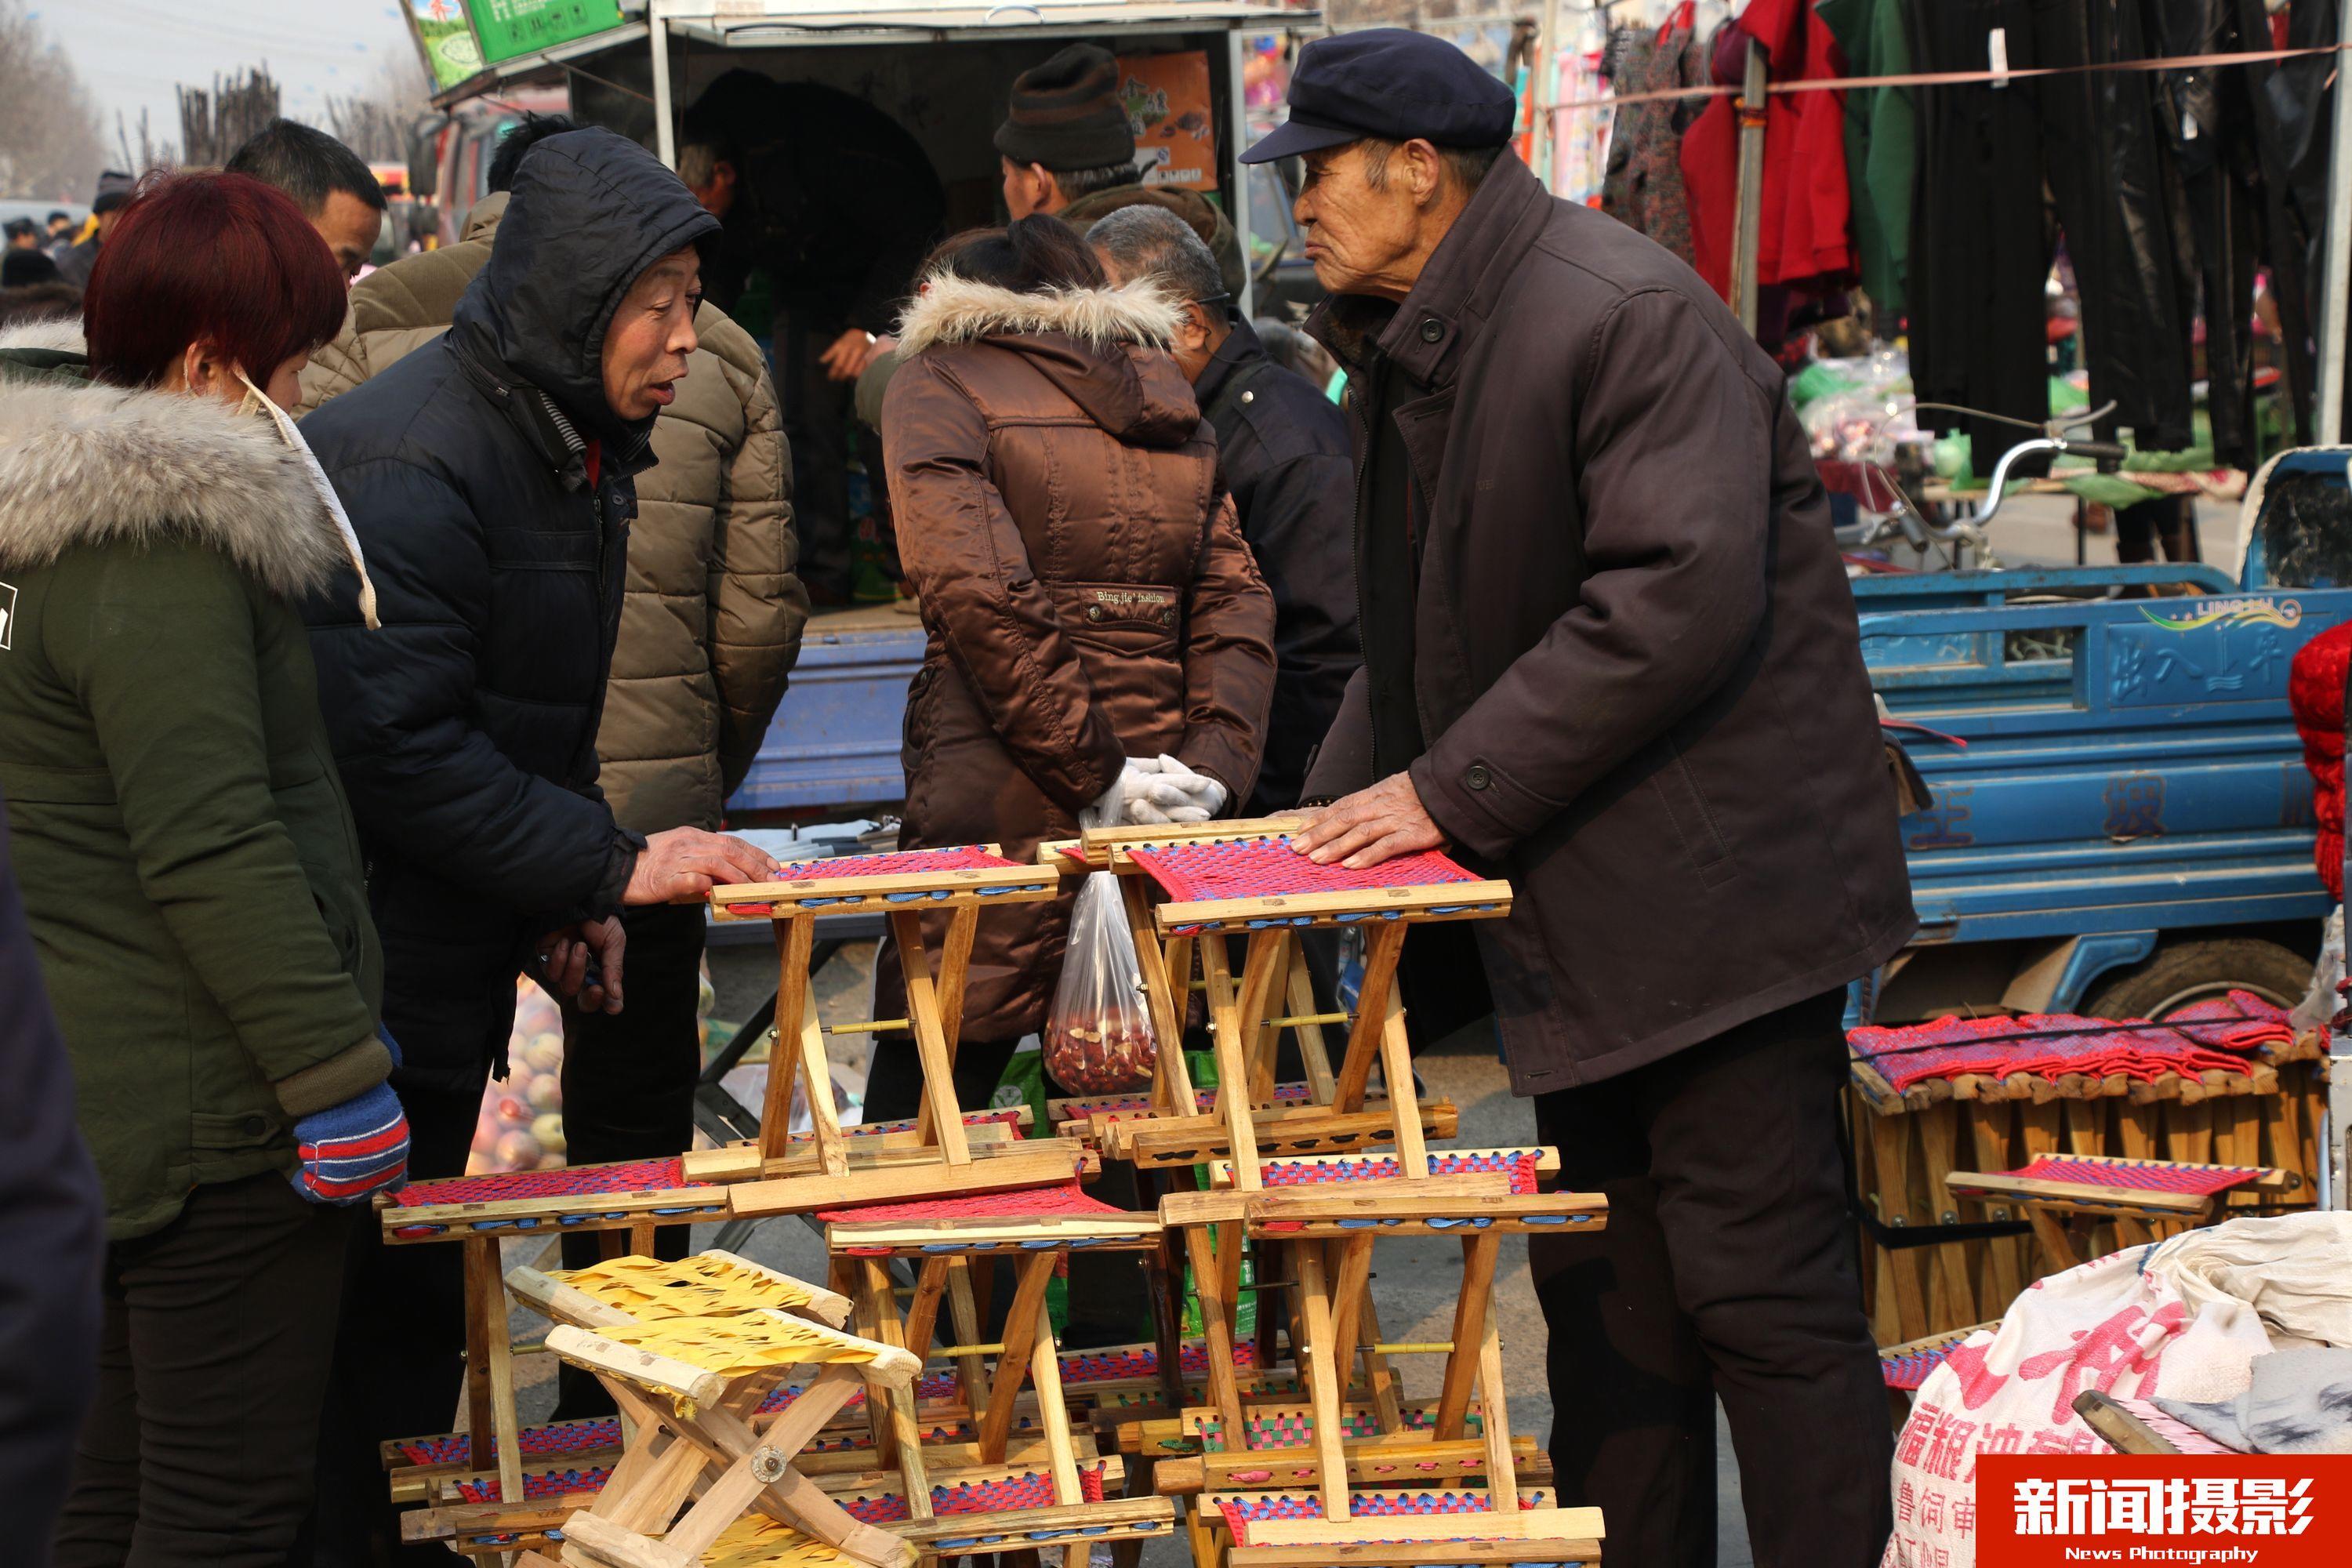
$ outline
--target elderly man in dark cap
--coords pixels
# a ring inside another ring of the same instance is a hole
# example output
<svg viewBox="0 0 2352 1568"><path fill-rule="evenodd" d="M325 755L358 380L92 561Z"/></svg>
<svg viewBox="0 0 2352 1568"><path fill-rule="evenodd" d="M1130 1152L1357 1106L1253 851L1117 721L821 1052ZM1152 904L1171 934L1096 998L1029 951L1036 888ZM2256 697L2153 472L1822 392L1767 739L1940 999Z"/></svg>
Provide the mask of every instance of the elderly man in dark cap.
<svg viewBox="0 0 2352 1568"><path fill-rule="evenodd" d="M1172 185L1146 185L1140 178L1132 126L1120 100L1118 61L1107 50L1090 44L1073 44L1014 79L1007 118L993 137L1003 165L1004 200L1013 219L1038 213L1058 216L1084 234L1096 220L1123 207L1143 204L1166 207L1191 226L1215 255L1227 295L1238 300L1244 289L1237 234L1221 209L1199 194Z"/></svg>
<svg viewBox="0 0 2352 1568"><path fill-rule="evenodd" d="M1535 1096L1539 1137L1560 1150L1562 1186L1606 1194L1610 1226L1598 1239L1535 1238L1530 1256L1549 1328L1559 1500L1604 1510L1608 1568L1685 1568L1714 1558L1716 1398L1729 1414L1758 1563L1866 1568L1889 1535L1889 1431L1846 1218L1836 1131L1844 986L1897 952L1916 926L1853 605L1820 488L1780 373L1694 271L1630 227L1551 195L1507 148L1512 94L1444 41L1383 28L1310 43L1293 74L1290 121L1244 155L1304 161L1296 212L1328 301L1310 328L1349 367L1362 446L1354 521L1367 656L1307 784L1308 798L1340 794L1297 841L1314 858L1360 867L1442 844L1518 889L1507 921L1425 931L1404 994L1424 1027L1495 1011L1516 1089ZM1475 928L1469 952L1444 954L1429 936Z"/></svg>

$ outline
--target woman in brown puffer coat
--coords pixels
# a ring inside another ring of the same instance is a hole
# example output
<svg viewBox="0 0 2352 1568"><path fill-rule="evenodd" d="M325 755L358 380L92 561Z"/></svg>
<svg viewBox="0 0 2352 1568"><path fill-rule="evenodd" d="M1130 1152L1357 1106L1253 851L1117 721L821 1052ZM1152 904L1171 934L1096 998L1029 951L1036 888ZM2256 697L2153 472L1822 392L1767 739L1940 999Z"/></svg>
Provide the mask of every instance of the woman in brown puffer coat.
<svg viewBox="0 0 2352 1568"><path fill-rule="evenodd" d="M908 783L902 844L915 847L999 842L1009 858L1027 860L1042 839L1076 834L1078 813L1118 785L1125 760L1169 754L1223 786L1228 803L1246 798L1258 769L1275 674L1273 603L1217 477L1213 437L1168 345L1179 314L1150 285L1110 289L1090 249L1059 219L1039 216L950 238L924 265L920 292L901 323L899 363L884 405L882 434L902 562L929 633L924 663L909 685L903 759ZM982 1106L1020 1037L1041 1029L1061 965L1070 899L985 910L971 957L957 1073L960 1104ZM919 1080L908 1045L885 1042L877 1052L865 1110L869 1120L913 1113ZM895 952L884 952L877 974L878 1016L896 1016L903 994ZM934 953L946 926L927 921Z"/></svg>

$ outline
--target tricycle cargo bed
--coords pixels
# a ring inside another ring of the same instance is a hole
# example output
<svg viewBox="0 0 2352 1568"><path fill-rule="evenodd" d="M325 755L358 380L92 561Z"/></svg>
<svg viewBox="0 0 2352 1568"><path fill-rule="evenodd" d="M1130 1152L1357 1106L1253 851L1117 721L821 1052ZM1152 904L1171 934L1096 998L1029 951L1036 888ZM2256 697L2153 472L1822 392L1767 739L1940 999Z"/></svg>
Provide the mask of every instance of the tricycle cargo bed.
<svg viewBox="0 0 2352 1568"><path fill-rule="evenodd" d="M1893 719L1922 729L1897 732L1934 793L1934 805L1902 820L1923 942L1981 941L2324 918L2329 902L2312 868L2311 785L2285 696L2293 655L2312 637L2352 615L2352 590L2224 589L2217 574L2190 568L2199 597L2066 598L2115 572L1944 574L1906 593L1877 588L1858 595L1865 662Z"/></svg>

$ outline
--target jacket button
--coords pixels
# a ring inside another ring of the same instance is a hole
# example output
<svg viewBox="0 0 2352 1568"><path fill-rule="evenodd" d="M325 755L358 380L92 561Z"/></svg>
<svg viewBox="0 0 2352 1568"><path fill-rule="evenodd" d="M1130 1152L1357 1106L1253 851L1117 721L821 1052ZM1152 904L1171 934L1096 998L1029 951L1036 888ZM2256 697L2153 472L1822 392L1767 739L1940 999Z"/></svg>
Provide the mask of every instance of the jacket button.
<svg viewBox="0 0 2352 1568"><path fill-rule="evenodd" d="M1163 608L1159 618L1163 626L1172 626L1175 622L1175 613L1172 608Z"/></svg>
<svg viewBox="0 0 2352 1568"><path fill-rule="evenodd" d="M1104 611L1099 604L1087 606L1087 618L1091 622L1100 622L1104 617Z"/></svg>
<svg viewBox="0 0 2352 1568"><path fill-rule="evenodd" d="M1240 396L1240 402L1245 405L1254 403L1255 395L1254 391L1244 390Z"/></svg>
<svg viewBox="0 0 2352 1568"><path fill-rule="evenodd" d="M268 1121L260 1115L250 1115L244 1119L241 1124L241 1131L247 1136L257 1137L263 1135L268 1130Z"/></svg>
<svg viewBox="0 0 2352 1568"><path fill-rule="evenodd" d="M1467 787L1475 791L1482 791L1490 786L1491 773L1485 764L1474 764L1465 772L1465 780Z"/></svg>
<svg viewBox="0 0 2352 1568"><path fill-rule="evenodd" d="M1434 343L1440 341L1444 335L1444 330L1442 322L1434 317L1426 317L1422 323L1419 330L1421 338L1426 342Z"/></svg>

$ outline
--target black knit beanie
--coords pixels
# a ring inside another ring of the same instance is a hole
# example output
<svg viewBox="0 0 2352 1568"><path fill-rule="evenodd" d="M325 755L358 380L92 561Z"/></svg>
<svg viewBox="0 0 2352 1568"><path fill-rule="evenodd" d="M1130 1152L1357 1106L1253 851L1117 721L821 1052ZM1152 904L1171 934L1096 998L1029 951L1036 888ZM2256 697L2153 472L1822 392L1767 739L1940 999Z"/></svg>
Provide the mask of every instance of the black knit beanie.
<svg viewBox="0 0 2352 1568"><path fill-rule="evenodd" d="M1034 163L1057 172L1094 169L1133 162L1135 147L1131 127L1118 97L1118 76L1115 59L1107 50L1093 45L1076 43L1014 79L1008 117L994 134L994 145L1005 157L1021 165Z"/></svg>

